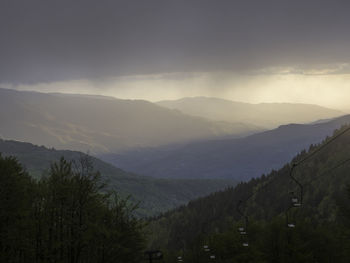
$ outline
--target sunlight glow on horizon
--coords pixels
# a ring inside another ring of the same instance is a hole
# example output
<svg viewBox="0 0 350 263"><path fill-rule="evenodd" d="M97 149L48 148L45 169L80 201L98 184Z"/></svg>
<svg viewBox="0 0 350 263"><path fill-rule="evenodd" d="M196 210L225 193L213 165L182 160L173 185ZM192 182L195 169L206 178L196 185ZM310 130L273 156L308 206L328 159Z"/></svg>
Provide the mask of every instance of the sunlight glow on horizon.
<svg viewBox="0 0 350 263"><path fill-rule="evenodd" d="M1 87L22 90L33 90L41 92L56 92L82 94L87 94L111 96L122 99L140 99L152 101L179 99L185 97L192 97L199 96L214 97L243 102L254 103L269 103L274 102L315 104L341 110L350 110L350 74L298 74L294 73L286 74L237 74L226 72L208 73L207 72L186 74L182 73L151 75L122 77L91 81L89 80L77 80L48 83L42 83L34 85L1 85Z"/></svg>

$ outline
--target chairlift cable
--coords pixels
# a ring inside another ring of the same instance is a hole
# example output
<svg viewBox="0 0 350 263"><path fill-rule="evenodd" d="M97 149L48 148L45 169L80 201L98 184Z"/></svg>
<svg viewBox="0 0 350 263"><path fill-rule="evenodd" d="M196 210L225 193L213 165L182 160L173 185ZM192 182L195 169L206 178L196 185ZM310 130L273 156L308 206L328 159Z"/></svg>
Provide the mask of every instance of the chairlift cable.
<svg viewBox="0 0 350 263"><path fill-rule="evenodd" d="M344 165L348 163L349 161L350 163L350 158L348 158L340 162L334 166L330 168L318 175L315 179L311 180L305 184L303 185L306 186L307 186L313 182L314 180L319 178L330 173Z"/></svg>
<svg viewBox="0 0 350 263"><path fill-rule="evenodd" d="M319 147L314 151L306 156L306 157L301 160L297 162L296 163L297 166L309 159L324 148L341 136L347 132L350 131L350 127L348 127L338 134L333 136L332 138Z"/></svg>
<svg viewBox="0 0 350 263"><path fill-rule="evenodd" d="M305 157L299 161L297 162L292 163L292 166L290 170L289 176L298 186L300 190L300 193L299 198L292 196L292 201L291 205L287 208L286 213L287 226L290 227L295 227L295 224L289 222L289 218L288 214L291 209L297 207L301 207L303 202L303 190L304 188L300 181L297 180L295 176L293 176L293 173L297 167L298 166L308 160L322 150L341 136L345 134L346 132L350 131L350 127L348 127L339 133L339 134L335 135L329 140L322 145L320 146L314 151L310 153ZM295 194L292 191L291 194Z"/></svg>
<svg viewBox="0 0 350 263"><path fill-rule="evenodd" d="M305 162L322 150L337 139L349 131L350 131L350 127L349 127L338 133L340 134L335 135L329 140L322 145L318 147L317 148L316 150L310 153L305 157L299 161L297 162L292 163L292 165L291 169L289 173L289 177L299 186L300 190L300 197L298 205L298 207L302 205L303 197L303 191L304 187L303 186L293 175L293 173L296 167ZM252 189L252 193L244 200L239 200L236 207L237 212L243 217L244 217L245 221L246 228L248 227L249 219L245 212L244 214L241 209L242 205L247 203L256 193L262 190L273 183L274 182L280 177L276 176L268 182L254 192L254 189ZM326 171L319 176L321 176L327 173L332 170L336 169L348 162L350 161L350 158L343 161L334 167L331 168ZM296 206L291 205L286 211L287 225L289 225L288 220L288 213L291 208L296 207ZM292 224L294 228L294 226L296 225Z"/></svg>

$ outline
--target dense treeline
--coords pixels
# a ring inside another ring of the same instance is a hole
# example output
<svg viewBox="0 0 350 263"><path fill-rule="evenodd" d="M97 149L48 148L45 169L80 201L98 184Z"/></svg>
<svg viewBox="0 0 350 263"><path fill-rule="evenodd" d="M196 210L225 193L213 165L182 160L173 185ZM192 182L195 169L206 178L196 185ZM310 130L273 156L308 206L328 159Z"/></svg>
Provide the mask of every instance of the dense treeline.
<svg viewBox="0 0 350 263"><path fill-rule="evenodd" d="M287 228L286 214L291 202L292 192L298 195L300 190L296 183L289 177L291 164L286 165L278 171L273 171L268 175L240 184L236 188L231 188L191 202L187 205L153 219L148 228L150 235L149 247L163 248L167 256L167 262L176 262L178 256L182 256L184 262L208 262L210 255L215 255L215 262L349 262L350 254L350 191L348 187L350 180L349 168L350 162L345 161L350 158L350 131L330 143L333 137L329 137L320 145L311 145L309 151L303 151L293 159L291 163L296 163L313 153L319 151L295 169L294 175L303 186L303 203L302 207L290 210L289 217L296 224L294 228ZM245 227L248 235L239 234L238 227ZM349 127L344 127L333 134L336 136ZM245 226L244 215L248 216L248 224ZM204 245L208 246L210 251L205 251ZM239 200L243 201L237 210ZM248 247L242 244L249 243Z"/></svg>
<svg viewBox="0 0 350 263"><path fill-rule="evenodd" d="M131 215L134 208L126 200L120 199L116 193L103 193L104 186L101 182L99 173L95 172L89 159L83 158L77 162L69 162L62 158L58 162L51 165L48 175L37 181L31 178L14 157L4 157L0 156L0 262L68 262L72 263L87 262L139 262L142 255L144 243L143 223Z"/></svg>
<svg viewBox="0 0 350 263"><path fill-rule="evenodd" d="M31 177L38 179L50 168L50 163L57 161L63 156L67 160L77 160L83 157L90 158L93 163L95 169L101 173L102 179L108 182L107 188L118 192L119 196L126 198L130 196L129 200L139 205L133 213L139 217L145 217L157 215L162 212L172 209L188 202L189 200L208 195L212 192L231 186L236 185L237 181L231 180L191 179L162 179L138 175L124 171L105 162L99 159L83 153L75 151L49 149L43 146L39 146L28 143L10 140L2 140L0 137L0 151L3 156L15 156L18 161L24 166Z"/></svg>

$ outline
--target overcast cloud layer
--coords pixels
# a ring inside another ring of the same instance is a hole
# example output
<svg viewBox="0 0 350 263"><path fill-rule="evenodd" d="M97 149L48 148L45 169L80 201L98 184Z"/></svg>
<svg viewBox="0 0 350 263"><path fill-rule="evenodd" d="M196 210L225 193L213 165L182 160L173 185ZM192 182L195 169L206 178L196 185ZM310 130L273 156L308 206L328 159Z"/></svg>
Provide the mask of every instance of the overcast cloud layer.
<svg viewBox="0 0 350 263"><path fill-rule="evenodd" d="M179 72L207 72L220 71L243 72L263 71L269 68L291 67L309 70L326 68L350 63L350 1L331 0L327 1L317 0L235 1L221 0L177 1L127 0L106 0L102 1L90 0L29 0L1 0L0 5L0 83L27 84L84 79L91 80L108 77Z"/></svg>

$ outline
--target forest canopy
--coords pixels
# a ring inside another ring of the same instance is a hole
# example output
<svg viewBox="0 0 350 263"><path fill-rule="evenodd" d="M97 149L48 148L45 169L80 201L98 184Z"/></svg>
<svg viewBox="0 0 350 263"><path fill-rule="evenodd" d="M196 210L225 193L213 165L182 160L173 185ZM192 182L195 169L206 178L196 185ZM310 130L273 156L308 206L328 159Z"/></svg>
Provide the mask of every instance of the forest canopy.
<svg viewBox="0 0 350 263"><path fill-rule="evenodd" d="M132 215L134 207L126 200L119 197L116 193L103 191L104 185L101 181L99 172L94 171L91 161L87 158L82 158L76 162L68 161L62 158L57 163L52 163L47 176L43 177L39 180L33 180L14 157L4 157L0 156L0 262L69 262L73 263L86 262L138 262L142 256L144 244L143 223Z"/></svg>

